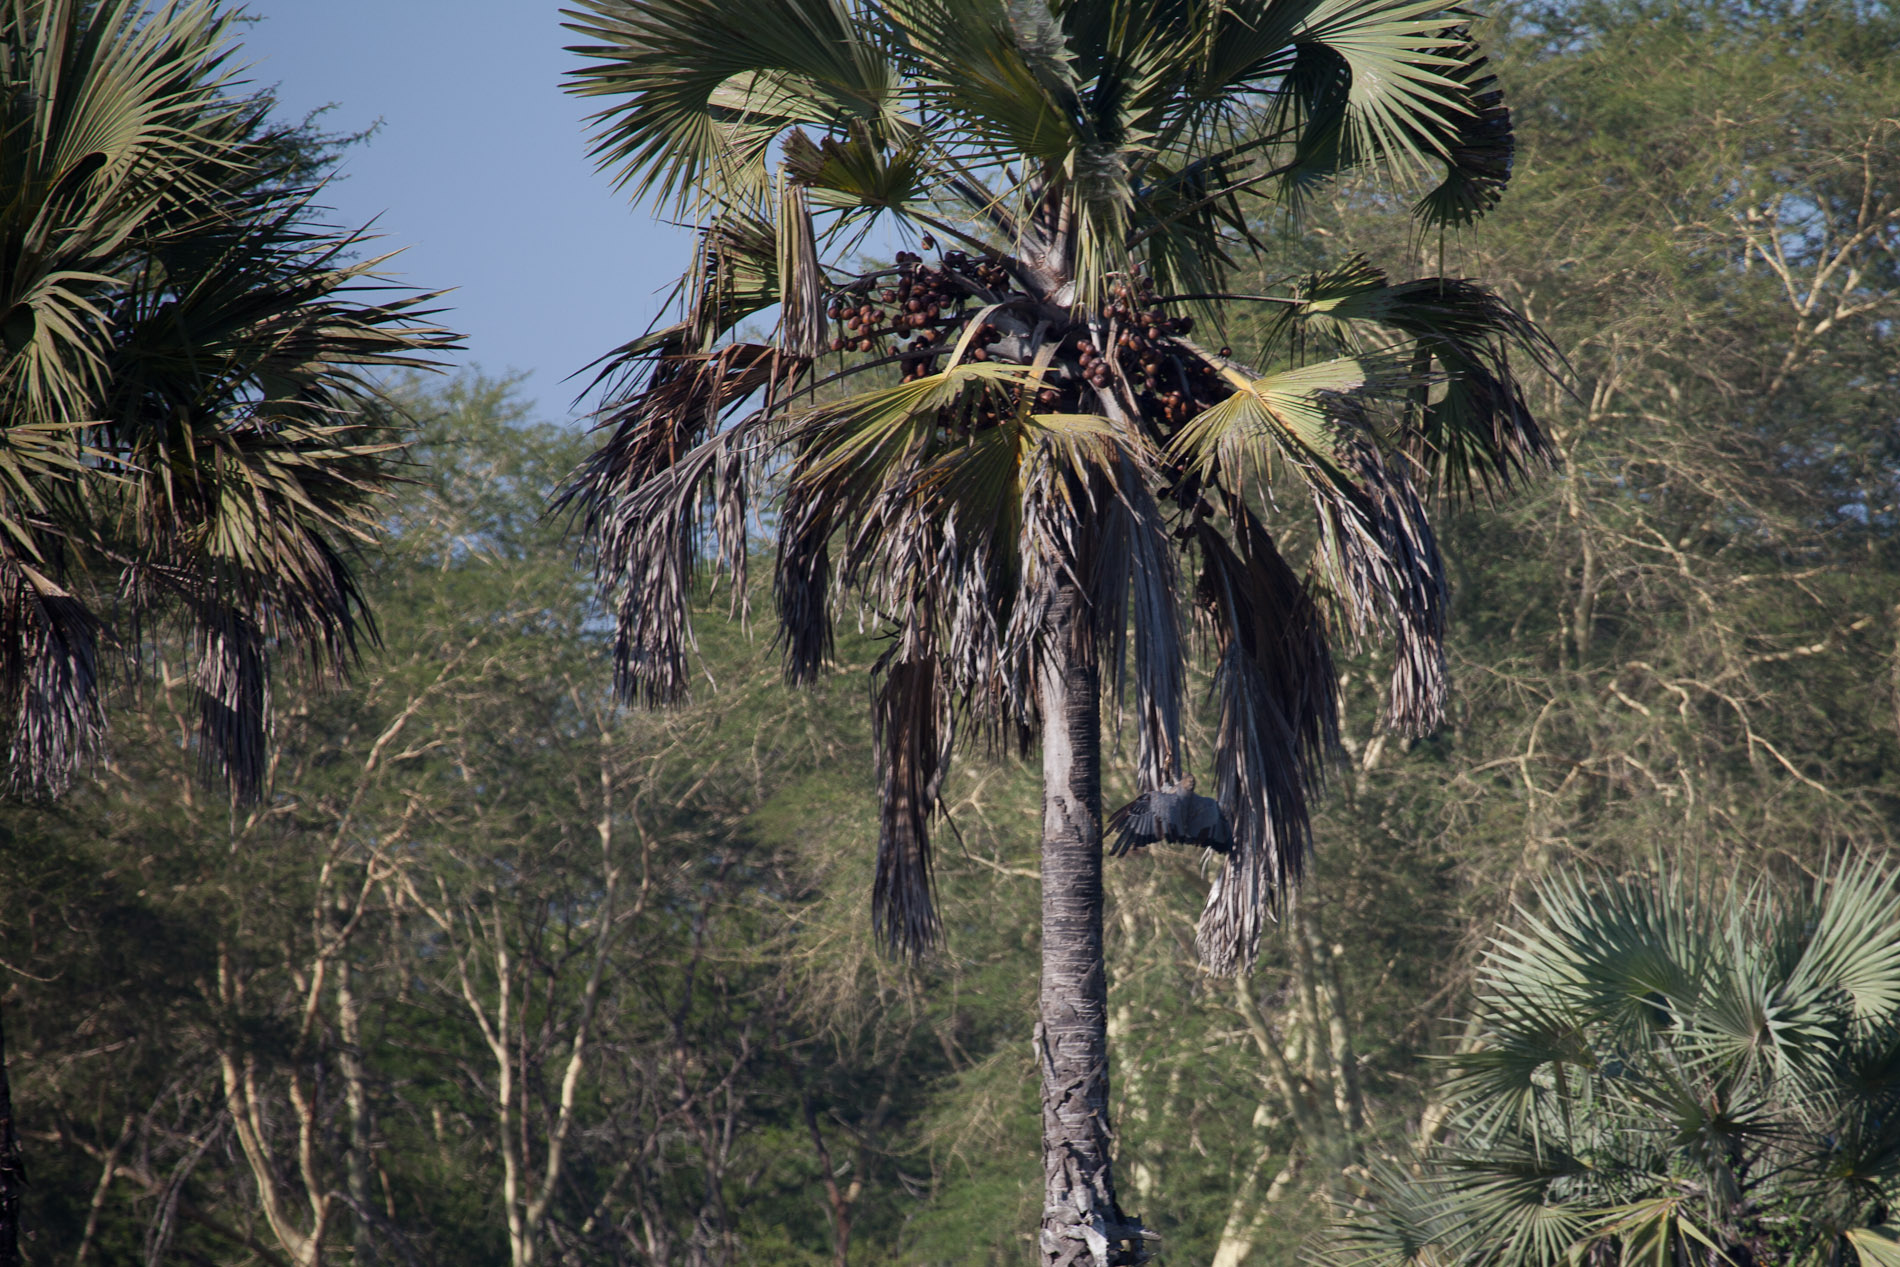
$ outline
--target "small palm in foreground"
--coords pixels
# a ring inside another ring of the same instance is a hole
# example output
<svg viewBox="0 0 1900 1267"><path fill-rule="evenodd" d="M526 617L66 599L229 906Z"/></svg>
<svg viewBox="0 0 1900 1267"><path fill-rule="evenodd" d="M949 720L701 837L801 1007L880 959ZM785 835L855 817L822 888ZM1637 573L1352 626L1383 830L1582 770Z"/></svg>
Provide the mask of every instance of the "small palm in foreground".
<svg viewBox="0 0 1900 1267"><path fill-rule="evenodd" d="M1329 1261L1507 1267L1640 1263L1669 1267L1839 1267L1900 1265L1894 1217L1900 1210L1900 899L1893 874L1865 864L1844 866L1800 896L1624 882L1553 885L1542 894L1542 914L1500 938L1484 964L1479 985L1481 1044L1455 1062L1451 1093L1457 1142L1430 1155L1417 1175L1385 1174L1372 1207L1349 1226L1346 1240L1359 1250Z"/></svg>
<svg viewBox="0 0 1900 1267"><path fill-rule="evenodd" d="M209 2L151 10L135 0L5 0L0 15L0 481L0 676L14 789L57 793L98 754L105 734L100 682L113 653L136 660L162 631L180 634L200 695L200 740L207 772L253 798L264 783L271 655L288 643L316 663L341 668L368 622L344 550L374 533L389 447L361 425L378 396L365 371L424 364L420 354L448 345L442 333L419 324L415 298L376 302L376 262L347 259L363 239L320 227L294 182L307 158L296 138L268 126L261 104L229 95L230 18Z"/></svg>
<svg viewBox="0 0 1900 1267"><path fill-rule="evenodd" d="M621 347L606 371L611 435L570 487L617 602L616 671L622 695L652 704L678 701L690 680L689 598L704 554L728 568L744 601L748 516L762 475L781 479L773 585L787 677L807 683L827 665L834 612L851 611L889 639L874 672L882 806L873 917L892 946L919 953L937 937L928 835L958 728L1041 742L1044 779L1042 999L1036 1042L1044 1089L1044 1261L1139 1261L1146 1234L1117 1204L1110 1179L1102 915L1100 694L1130 679L1140 789L1163 789L1184 775L1185 592L1214 661L1218 718L1211 779L1233 843L1199 927L1203 959L1225 972L1253 956L1273 901L1297 878L1308 843L1308 796L1337 740L1334 640L1388 634L1398 643L1388 720L1414 733L1435 724L1443 701L1444 577L1424 504L1435 492L1509 480L1546 453L1510 366L1513 348L1546 354L1533 329L1477 284L1442 277L1395 284L1360 259L1253 294L1234 289L1264 267L1260 217L1342 171L1364 165L1424 178L1417 213L1429 226L1466 223L1494 203L1509 171L1511 128L1460 10L1415 0L586 0L576 91L601 98L598 155L631 189L695 219L700 231L680 322ZM850 261L880 220L914 237L889 267L859 271ZM1226 322L1272 332L1245 362L1220 345ZM735 338L738 323L776 305L776 340Z"/></svg>

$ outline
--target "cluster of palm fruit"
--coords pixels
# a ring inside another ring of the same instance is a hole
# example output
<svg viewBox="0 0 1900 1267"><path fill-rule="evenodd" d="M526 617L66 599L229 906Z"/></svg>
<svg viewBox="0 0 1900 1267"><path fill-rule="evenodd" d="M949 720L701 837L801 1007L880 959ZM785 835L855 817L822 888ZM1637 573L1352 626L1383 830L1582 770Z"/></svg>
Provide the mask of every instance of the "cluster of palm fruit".
<svg viewBox="0 0 1900 1267"><path fill-rule="evenodd" d="M1192 317L1167 314L1151 279L1139 274L1117 283L1093 322L1076 322L1061 337L1057 366L1034 402L1043 411L1089 411L1094 391L1107 390L1120 374L1144 415L1176 427L1229 393L1215 367L1172 341L1193 331ZM834 352L884 353L887 349L903 362L902 379L907 383L935 372L938 357L949 351L973 304L1006 301L1013 296L1011 271L1001 261L950 250L933 266L916 252L898 251L894 268L861 275L831 297L826 314L840 326L829 345ZM985 321L972 335L965 356L972 361L988 360L989 348L1007 336L998 326ZM1097 347L1097 337L1112 346Z"/></svg>
<svg viewBox="0 0 1900 1267"><path fill-rule="evenodd" d="M1084 381L1096 389L1108 389L1118 370L1146 415L1159 415L1169 426L1179 426L1203 408L1229 394L1214 366L1182 350L1172 339L1192 333L1193 318L1166 314L1150 279L1138 275L1131 280L1116 283L1096 325L1109 347L1097 347L1089 330L1076 330L1064 351L1071 355Z"/></svg>
<svg viewBox="0 0 1900 1267"><path fill-rule="evenodd" d="M969 297L970 287L953 278L958 274L974 274L976 269L965 254L947 251L939 267L930 267L914 252L898 252L895 268L861 276L830 299L826 315L843 326L830 342L832 351L883 352L882 336L913 340L908 346L892 346L895 353L922 352L945 339L946 331L962 324L961 308Z"/></svg>

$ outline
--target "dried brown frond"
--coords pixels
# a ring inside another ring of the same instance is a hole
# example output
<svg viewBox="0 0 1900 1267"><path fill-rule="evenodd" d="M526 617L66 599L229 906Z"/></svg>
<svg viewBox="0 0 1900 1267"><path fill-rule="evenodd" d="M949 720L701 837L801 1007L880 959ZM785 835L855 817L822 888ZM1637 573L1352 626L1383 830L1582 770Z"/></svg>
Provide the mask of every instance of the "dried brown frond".
<svg viewBox="0 0 1900 1267"><path fill-rule="evenodd" d="M929 822L938 809L943 781L948 772L954 735L953 712L936 659L893 659L888 653L876 670L882 679L875 694L874 730L881 787L880 825L873 896L873 919L876 936L895 953L918 958L934 944L941 930L934 904Z"/></svg>
<svg viewBox="0 0 1900 1267"><path fill-rule="evenodd" d="M747 587L746 518L753 447L763 440L769 418L762 413L719 430L724 412L799 370L765 345L736 344L711 352L658 357L645 390L616 410L604 425L614 427L612 437L576 472L555 502L554 511L572 511L596 544L595 571L616 606L615 681L620 697L653 706L675 704L685 699L689 677L685 654L692 643L690 601L697 568L708 555L731 577L734 606L743 611Z"/></svg>
<svg viewBox="0 0 1900 1267"><path fill-rule="evenodd" d="M1095 557L1090 591L1101 658L1109 667L1110 687L1119 713L1127 688L1127 642L1132 623L1138 787L1145 792L1171 782L1186 769L1181 733L1185 655L1179 610L1175 598L1179 585L1174 548L1159 507L1150 490L1150 473L1126 450L1115 465L1118 482L1106 502L1094 543Z"/></svg>
<svg viewBox="0 0 1900 1267"><path fill-rule="evenodd" d="M1197 949L1208 970L1225 975L1252 963L1266 922L1301 874L1311 845L1310 796L1320 785L1339 744L1336 677L1323 619L1311 593L1282 557L1262 525L1242 506L1234 513L1235 548L1204 520L1195 524L1195 541L1203 562L1198 598L1218 655L1214 687L1219 709L1216 739L1217 798L1232 827L1235 845L1212 888L1197 931Z"/></svg>
<svg viewBox="0 0 1900 1267"><path fill-rule="evenodd" d="M781 311L780 322L780 344L786 355L814 361L826 350L828 340L826 287L805 186L785 176L781 176L776 244Z"/></svg>
<svg viewBox="0 0 1900 1267"><path fill-rule="evenodd" d="M13 732L9 745L9 783L13 793L55 796L66 790L76 773L92 764L103 752L106 722L100 698L98 623L85 606L35 569L9 557L0 562L0 656L5 656L0 681L7 690Z"/></svg>

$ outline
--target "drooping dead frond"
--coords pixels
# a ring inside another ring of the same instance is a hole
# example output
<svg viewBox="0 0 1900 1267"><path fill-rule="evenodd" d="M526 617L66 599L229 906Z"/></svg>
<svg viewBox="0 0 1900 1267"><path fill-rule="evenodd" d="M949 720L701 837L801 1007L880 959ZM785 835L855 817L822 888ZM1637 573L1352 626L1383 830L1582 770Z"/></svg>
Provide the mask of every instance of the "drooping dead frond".
<svg viewBox="0 0 1900 1267"><path fill-rule="evenodd" d="M779 215L776 238L780 292L780 345L786 355L808 361L817 359L825 350L828 342L826 288L805 187L782 173L780 178Z"/></svg>
<svg viewBox="0 0 1900 1267"><path fill-rule="evenodd" d="M685 655L692 644L689 609L697 565L709 556L732 577L734 607L744 609L747 577L746 520L751 449L766 425L762 416L718 430L725 410L775 383L787 367L770 346L737 343L714 352L663 357L653 369L648 388L610 415L613 436L576 472L554 503L554 511L575 511L596 544L596 573L616 604L615 675L620 697L654 706L683 701L689 678Z"/></svg>
<svg viewBox="0 0 1900 1267"><path fill-rule="evenodd" d="M1127 688L1127 640L1132 623L1138 786L1145 792L1173 782L1185 768L1181 731L1185 654L1175 596L1179 588L1173 544L1144 472L1133 455L1123 450L1114 469L1119 478L1111 496L1105 497L1103 522L1098 525L1090 596L1102 661L1108 666L1111 690L1119 709Z"/></svg>
<svg viewBox="0 0 1900 1267"><path fill-rule="evenodd" d="M9 558L0 564L0 653L6 660L0 679L10 690L7 702L14 725L9 745L9 784L15 794L57 795L65 791L76 774L101 756L106 736L97 650L99 624L83 604L31 567Z"/></svg>
<svg viewBox="0 0 1900 1267"><path fill-rule="evenodd" d="M823 503L800 503L795 514L791 506L782 507L778 555L772 578L779 621L777 641L781 653L785 680L792 685L812 685L832 653L834 642L830 602L832 517Z"/></svg>
<svg viewBox="0 0 1900 1267"><path fill-rule="evenodd" d="M236 800L256 801L265 784L271 711L269 654L261 631L240 612L226 608L200 613L196 621L196 688L200 717L200 759L207 777L227 781Z"/></svg>
<svg viewBox="0 0 1900 1267"><path fill-rule="evenodd" d="M613 652L616 689L622 699L654 707L680 703L687 697L690 674L686 653L694 645L689 604L699 561L711 553L732 577L736 602L741 602L746 583L745 505L747 448L764 424L757 416L707 440L612 503L597 521L597 572L615 598L616 630Z"/></svg>
<svg viewBox="0 0 1900 1267"><path fill-rule="evenodd" d="M1212 889L1197 930L1197 948L1204 965L1217 974L1228 974L1253 962L1266 921L1300 875L1311 844L1310 801L1338 747L1337 683L1323 622L1313 598L1245 506L1235 506L1236 548L1204 521L1196 525L1195 541L1204 562L1198 597L1219 657L1214 685L1220 711L1216 739L1217 797L1233 829L1234 847Z"/></svg>
<svg viewBox="0 0 1900 1267"><path fill-rule="evenodd" d="M1395 641L1395 658L1383 719L1385 726L1413 737L1430 731L1442 718L1447 687L1444 645L1448 603L1443 559L1420 496L1407 478L1369 439L1359 438L1342 445L1339 456L1353 479L1349 486L1313 484L1335 599L1357 635L1388 630Z"/></svg>
<svg viewBox="0 0 1900 1267"><path fill-rule="evenodd" d="M877 935L893 952L918 958L933 945L941 928L934 904L929 822L937 810L943 781L948 772L953 735L953 715L936 659L886 660L879 665L883 680L875 693L874 730L881 787L880 825L873 896L873 923Z"/></svg>
<svg viewBox="0 0 1900 1267"><path fill-rule="evenodd" d="M553 504L554 513L579 511L582 528L592 534L615 497L632 492L672 465L717 430L722 412L770 384L780 367L773 349L765 344L731 344L710 352L661 354L651 364L645 385L607 411L598 426L610 436L572 476Z"/></svg>

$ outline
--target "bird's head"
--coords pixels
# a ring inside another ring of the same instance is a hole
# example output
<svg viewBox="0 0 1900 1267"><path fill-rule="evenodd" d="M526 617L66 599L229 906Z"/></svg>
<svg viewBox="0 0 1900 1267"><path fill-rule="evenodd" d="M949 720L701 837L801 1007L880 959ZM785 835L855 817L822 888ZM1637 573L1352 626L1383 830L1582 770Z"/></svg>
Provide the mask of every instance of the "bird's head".
<svg viewBox="0 0 1900 1267"><path fill-rule="evenodd" d="M1176 785L1176 790L1183 793L1193 794L1195 790L1195 780L1193 775L1189 774L1183 776Z"/></svg>

